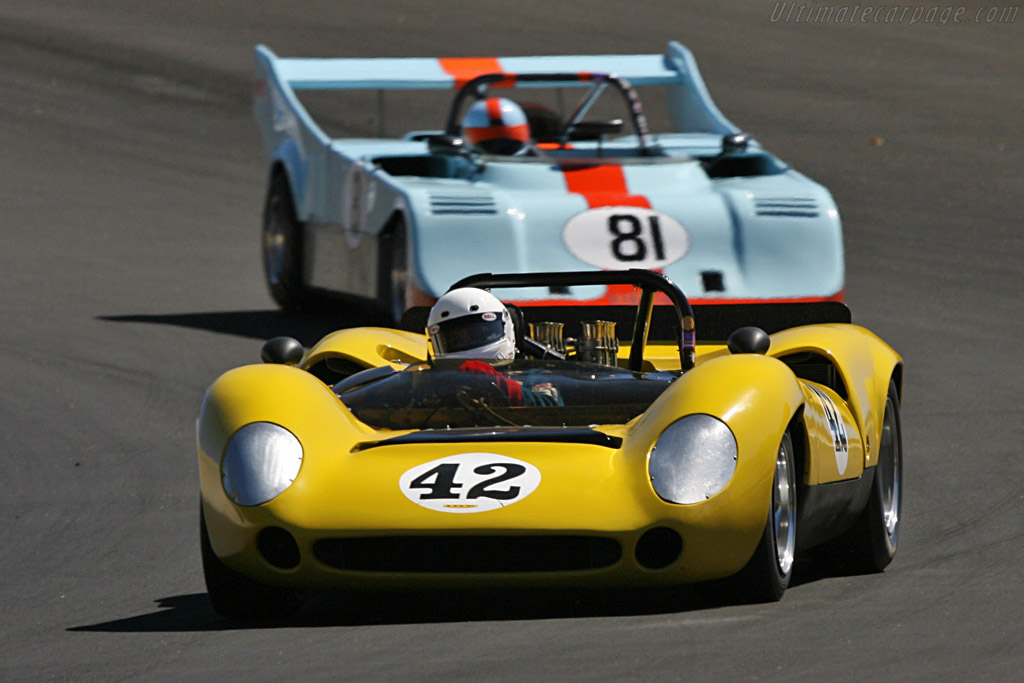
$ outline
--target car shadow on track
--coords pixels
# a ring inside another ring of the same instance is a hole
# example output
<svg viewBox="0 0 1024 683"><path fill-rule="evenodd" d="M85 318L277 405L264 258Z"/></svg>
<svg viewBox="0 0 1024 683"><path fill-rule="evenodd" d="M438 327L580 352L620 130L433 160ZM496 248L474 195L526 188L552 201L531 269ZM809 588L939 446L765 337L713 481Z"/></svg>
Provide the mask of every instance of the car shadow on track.
<svg viewBox="0 0 1024 683"><path fill-rule="evenodd" d="M99 316L99 320L122 323L143 323L183 327L264 340L278 336L292 336L307 346L314 344L328 333L345 328L383 324L381 316L373 311L352 307L341 307L333 309L319 309L307 312L293 313L276 310L263 310L169 314L131 314Z"/></svg>
<svg viewBox="0 0 1024 683"><path fill-rule="evenodd" d="M222 618L214 612L205 592L157 599L158 610L151 613L66 629L72 632L189 632L275 628L361 626L489 621L514 621L679 614L725 608L756 609L771 605L746 605L725 583L712 582L662 589L579 590L567 589L478 589L401 591L319 592L308 594L298 613L279 619L241 622ZM859 575L857 571L834 563L824 564L813 555L800 558L789 590L831 578Z"/></svg>
<svg viewBox="0 0 1024 683"><path fill-rule="evenodd" d="M670 614L712 609L736 604L721 596L688 587L666 590L588 591L570 590L475 590L396 592L320 593L309 595L299 613L280 619L242 622L225 619L214 613L207 595L202 593L175 596L157 600L160 610L147 614L68 628L72 632L178 632L235 630L252 628L361 626L442 623L474 621L515 621Z"/></svg>

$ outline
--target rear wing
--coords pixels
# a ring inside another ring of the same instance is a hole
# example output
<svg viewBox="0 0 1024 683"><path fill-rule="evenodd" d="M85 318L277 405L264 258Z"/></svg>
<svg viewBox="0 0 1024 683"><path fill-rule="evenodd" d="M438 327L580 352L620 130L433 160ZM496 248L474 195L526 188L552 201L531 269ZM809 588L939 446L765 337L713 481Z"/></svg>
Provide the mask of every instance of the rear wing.
<svg viewBox="0 0 1024 683"><path fill-rule="evenodd" d="M723 135L741 132L714 105L691 52L674 40L668 44L665 54L627 55L492 57L484 58L280 58L264 45L256 46L255 109L269 147L275 131L295 122L308 130L312 137L325 144L330 141L312 120L295 95L295 91L368 89L379 90L456 90L473 78L484 74L499 73L510 76L504 84L515 88L562 87L589 87L589 82L547 84L543 80L515 81L515 75L536 75L548 73L608 73L628 81L635 86L663 86L667 88L670 115L676 131L710 133Z"/></svg>
<svg viewBox="0 0 1024 683"><path fill-rule="evenodd" d="M268 47L260 45L256 47L257 57L266 61L281 79L296 90L351 89L378 89L391 90L414 89L457 89L476 76L492 73L516 74L573 73L613 73L637 85L668 85L682 82L686 73L685 66L674 64L663 55L542 56L481 58L278 58ZM541 87L542 83L516 84L522 87Z"/></svg>

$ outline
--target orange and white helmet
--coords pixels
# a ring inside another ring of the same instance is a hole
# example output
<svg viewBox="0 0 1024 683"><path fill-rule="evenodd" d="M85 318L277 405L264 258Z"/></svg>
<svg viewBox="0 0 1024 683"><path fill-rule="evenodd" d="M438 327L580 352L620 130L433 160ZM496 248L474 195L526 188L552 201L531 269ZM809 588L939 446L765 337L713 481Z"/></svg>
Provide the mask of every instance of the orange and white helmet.
<svg viewBox="0 0 1024 683"><path fill-rule="evenodd" d="M477 101L469 108L463 118L462 125L463 137L471 144L488 153L507 155L516 154L530 142L530 131L526 115L520 106L508 98L485 98Z"/></svg>
<svg viewBox="0 0 1024 683"><path fill-rule="evenodd" d="M449 359L510 360L515 357L515 331L509 312L500 300L487 291L475 288L460 288L445 293L432 307L427 319L427 332L431 341L435 359Z"/></svg>

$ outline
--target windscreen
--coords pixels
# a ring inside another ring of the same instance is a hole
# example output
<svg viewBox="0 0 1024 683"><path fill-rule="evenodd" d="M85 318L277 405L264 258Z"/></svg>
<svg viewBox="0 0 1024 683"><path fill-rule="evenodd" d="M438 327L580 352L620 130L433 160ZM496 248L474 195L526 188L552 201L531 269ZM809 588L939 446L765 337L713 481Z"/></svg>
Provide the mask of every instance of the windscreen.
<svg viewBox="0 0 1024 683"><path fill-rule="evenodd" d="M418 365L339 394L340 398L358 419L376 428L405 429L517 426L583 426L595 424L623 424L643 412L678 377L677 373L636 373L604 365L562 361L520 360L506 363L484 364L492 371L481 371L480 361L461 362L437 361L433 364Z"/></svg>

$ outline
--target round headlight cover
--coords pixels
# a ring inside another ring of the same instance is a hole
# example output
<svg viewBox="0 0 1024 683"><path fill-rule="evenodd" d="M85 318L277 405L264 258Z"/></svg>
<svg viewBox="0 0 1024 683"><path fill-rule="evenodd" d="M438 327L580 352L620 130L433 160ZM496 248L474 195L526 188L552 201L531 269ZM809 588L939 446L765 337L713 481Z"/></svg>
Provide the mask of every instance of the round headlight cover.
<svg viewBox="0 0 1024 683"><path fill-rule="evenodd" d="M269 501L287 489L297 476L302 463L303 451L300 442L292 433L280 426L266 422L255 422L242 427L231 438L226 449L222 464L222 482L225 493L237 504L245 506L255 506Z"/></svg>
<svg viewBox="0 0 1024 683"><path fill-rule="evenodd" d="M730 480L735 470L737 457L737 443L729 427L719 419L706 414L697 414L684 417L676 421L663 431L652 449L648 465L652 486L659 497L671 503L690 504L701 502L720 492Z"/></svg>

